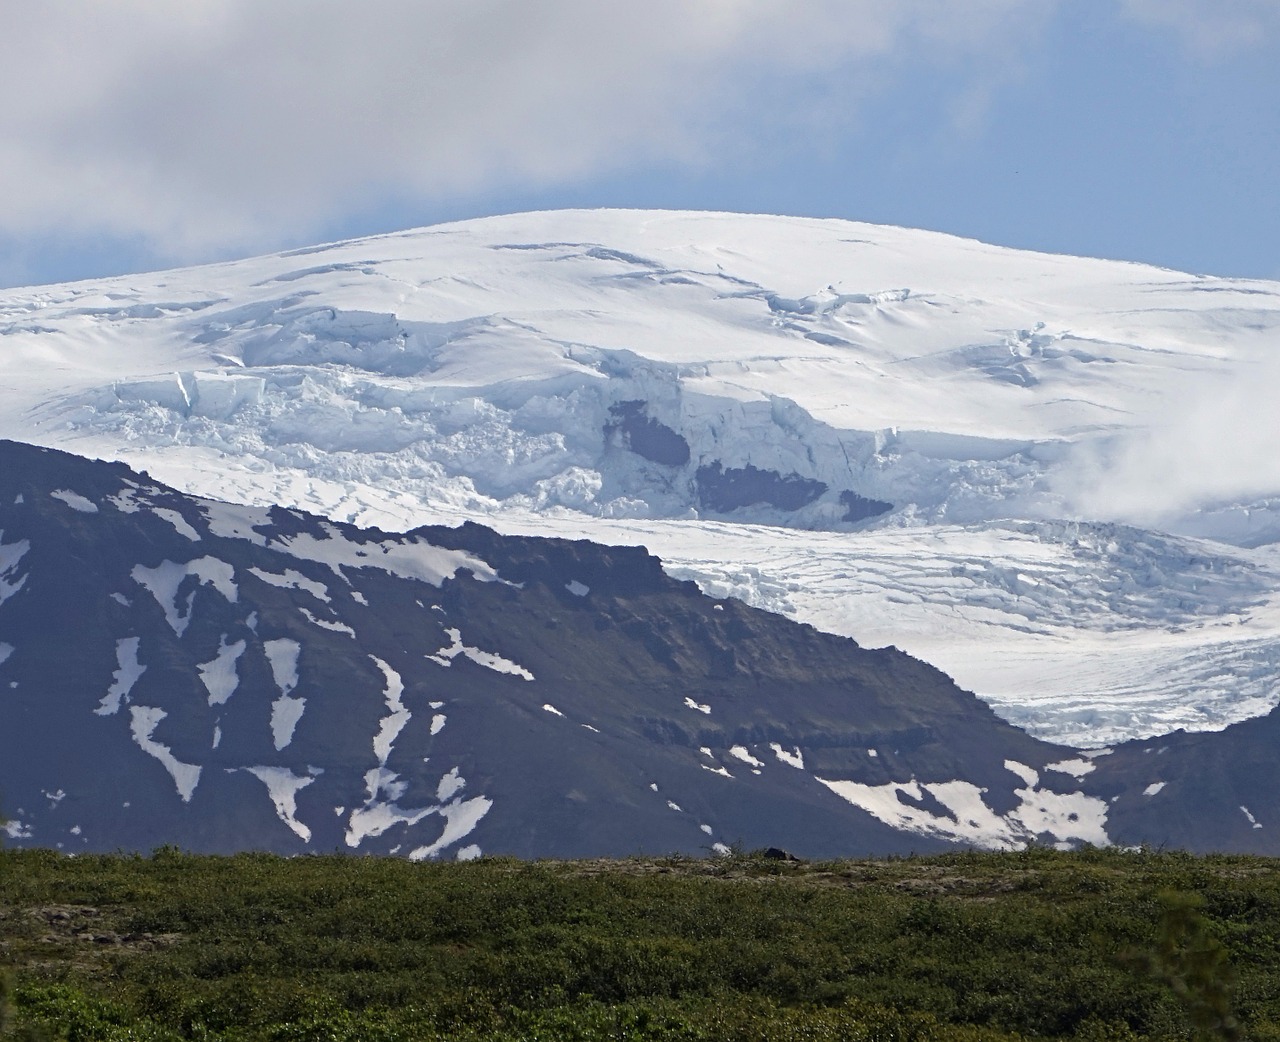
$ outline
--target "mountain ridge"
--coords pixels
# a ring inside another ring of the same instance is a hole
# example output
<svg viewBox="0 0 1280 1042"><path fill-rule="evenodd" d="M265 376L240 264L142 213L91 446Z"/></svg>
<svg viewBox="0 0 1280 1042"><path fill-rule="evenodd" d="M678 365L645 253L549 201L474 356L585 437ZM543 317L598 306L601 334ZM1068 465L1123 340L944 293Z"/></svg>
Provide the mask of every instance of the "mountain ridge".
<svg viewBox="0 0 1280 1042"><path fill-rule="evenodd" d="M503 534L475 523L381 534L280 507L261 509L189 497L130 469L39 447L0 441L0 783L10 843L73 850L151 849L168 843L199 851L353 852L465 858L488 853L565 857L783 846L805 856L925 852L957 845L1001 849L1032 843L1165 846L1275 854L1280 785L1273 759L1278 712L1213 733L1173 734L1085 754L1026 735L932 667L895 648L870 649L672 578L645 549Z"/></svg>

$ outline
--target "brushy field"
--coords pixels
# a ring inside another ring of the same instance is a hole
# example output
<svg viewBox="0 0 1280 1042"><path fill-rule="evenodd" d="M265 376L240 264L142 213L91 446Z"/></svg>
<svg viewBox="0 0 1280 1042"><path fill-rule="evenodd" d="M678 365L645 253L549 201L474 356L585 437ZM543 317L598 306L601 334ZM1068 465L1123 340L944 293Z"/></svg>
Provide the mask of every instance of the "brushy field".
<svg viewBox="0 0 1280 1042"><path fill-rule="evenodd" d="M80 1040L235 1040L387 1042L394 1040L675 1040L701 1042L1077 1039L1280 1038L1280 864L1267 859L1140 851L1063 852L1034 848L1020 853L800 863L747 853L723 857L532 863L496 858L462 864L347 857L197 856L164 849L151 856L62 856L46 851L0 851L0 966L7 967L5 1037Z"/></svg>

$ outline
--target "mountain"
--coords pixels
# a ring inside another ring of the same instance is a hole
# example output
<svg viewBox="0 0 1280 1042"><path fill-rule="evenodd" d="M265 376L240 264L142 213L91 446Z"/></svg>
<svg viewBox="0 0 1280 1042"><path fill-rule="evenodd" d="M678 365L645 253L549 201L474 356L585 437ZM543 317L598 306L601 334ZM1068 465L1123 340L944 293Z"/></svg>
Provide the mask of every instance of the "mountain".
<svg viewBox="0 0 1280 1042"><path fill-rule="evenodd" d="M10 842L81 852L177 845L196 850L352 851L425 857L618 855L776 845L810 856L929 851L956 844L1001 848L1028 843L1142 843L1280 853L1275 714L1215 732L1131 743L1104 754L1082 754L1029 737L935 669L894 648L873 650L674 579L643 549L501 534L473 523L389 535L282 508L253 508L186 496L128 468L11 442L0 442L0 793Z"/></svg>
<svg viewBox="0 0 1280 1042"><path fill-rule="evenodd" d="M1101 841L1105 806L1047 767L1065 752L1017 731L936 670L895 649L873 650L670 578L644 550L502 535L473 524L387 535L280 508L262 509L189 498L125 467L13 443L0 443L0 781L11 841L78 850L148 849L167 842L198 850L354 851L468 858L482 851L537 856L620 854L775 844L812 854L927 850L958 839L1000 845L1030 838ZM913 792L887 822L856 793L896 779ZM1045 772L1043 788L1025 784L1031 772ZM914 779L945 783L931 796Z"/></svg>
<svg viewBox="0 0 1280 1042"><path fill-rule="evenodd" d="M578 210L471 221L200 268L14 291L0 295L0 435L139 466L183 491L260 506L281 503L347 522L399 531L471 518L506 532L646 545L672 575L872 646L894 644L942 668L1010 719L1049 739L1095 747L1176 730L1207 731L1268 713L1280 697L1280 432L1272 421L1280 284L1009 250L931 233L845 222L695 213Z"/></svg>

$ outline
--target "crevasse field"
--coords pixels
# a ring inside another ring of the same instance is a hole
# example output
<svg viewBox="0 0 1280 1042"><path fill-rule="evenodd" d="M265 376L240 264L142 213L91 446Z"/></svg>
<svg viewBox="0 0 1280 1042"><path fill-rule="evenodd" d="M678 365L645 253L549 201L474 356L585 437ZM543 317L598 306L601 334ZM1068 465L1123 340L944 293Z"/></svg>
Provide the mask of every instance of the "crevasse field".
<svg viewBox="0 0 1280 1042"><path fill-rule="evenodd" d="M585 211L529 214L446 225L220 265L0 293L0 436L126 461L190 492L243 503L280 503L393 530L473 519L506 531L648 545L673 574L873 646L892 643L939 666L1034 734L1086 748L1175 729L1216 729L1280 704L1280 331L1280 283L1204 277L1131 264L1027 253L925 232L834 221L696 213Z"/></svg>

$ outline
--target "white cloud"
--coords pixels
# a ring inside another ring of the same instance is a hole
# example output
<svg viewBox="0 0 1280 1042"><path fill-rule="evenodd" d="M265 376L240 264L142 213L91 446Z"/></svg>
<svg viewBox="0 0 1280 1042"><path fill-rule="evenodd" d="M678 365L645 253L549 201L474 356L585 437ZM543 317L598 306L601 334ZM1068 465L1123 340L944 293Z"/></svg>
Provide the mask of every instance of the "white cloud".
<svg viewBox="0 0 1280 1042"><path fill-rule="evenodd" d="M1123 15L1141 23L1174 31L1192 52L1203 58L1213 60L1226 58L1242 50L1280 44L1280 4L1275 0L1120 0Z"/></svg>
<svg viewBox="0 0 1280 1042"><path fill-rule="evenodd" d="M391 198L442 199L503 187L553 184L646 162L697 166L750 144L762 125L812 117L787 111L799 95L794 83L823 81L831 112L839 113L879 79L912 62L974 62L1008 50L1037 29L1052 4L1037 0L721 0L650 0L643 4L590 0L272 0L115 0L111 5L45 0L17 6L6 16L6 62L0 66L0 233L16 237L49 233L141 237L166 259L196 259L211 250L264 246Z"/></svg>
<svg viewBox="0 0 1280 1042"><path fill-rule="evenodd" d="M1121 441L1118 446L1080 453L1070 472L1061 476L1059 490L1067 495L1072 513L1081 517L1114 517L1155 528L1177 525L1199 511L1212 510L1224 504L1246 504L1274 498L1280 488L1280 454L1276 452L1275 389L1280 383L1280 358L1261 358L1229 374L1204 373L1202 384L1181 400L1164 400L1145 434Z"/></svg>

